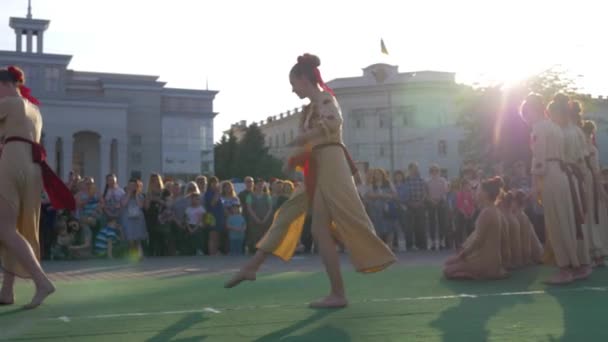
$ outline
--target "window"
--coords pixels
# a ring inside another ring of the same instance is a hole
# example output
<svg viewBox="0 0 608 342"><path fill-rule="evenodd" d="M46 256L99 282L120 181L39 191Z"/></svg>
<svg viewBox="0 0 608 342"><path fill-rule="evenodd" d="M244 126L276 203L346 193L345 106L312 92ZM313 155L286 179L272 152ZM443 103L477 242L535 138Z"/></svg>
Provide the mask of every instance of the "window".
<svg viewBox="0 0 608 342"><path fill-rule="evenodd" d="M60 72L59 68L54 67L50 67L45 69L45 90L49 92L55 92L59 91L59 82Z"/></svg>
<svg viewBox="0 0 608 342"><path fill-rule="evenodd" d="M380 146L380 156L383 157L385 153L384 152L384 147L382 146Z"/></svg>
<svg viewBox="0 0 608 342"><path fill-rule="evenodd" d="M131 153L131 162L133 163L140 164L142 161L142 153L140 152L135 152Z"/></svg>
<svg viewBox="0 0 608 342"><path fill-rule="evenodd" d="M282 134L282 144L285 145L286 145L287 141L286 143L286 134L284 131Z"/></svg>
<svg viewBox="0 0 608 342"><path fill-rule="evenodd" d="M445 140L440 140L438 143L438 155L441 156L446 156L447 154L447 144Z"/></svg>
<svg viewBox="0 0 608 342"><path fill-rule="evenodd" d="M356 128L362 128L362 120L360 119L356 119Z"/></svg>
<svg viewBox="0 0 608 342"><path fill-rule="evenodd" d="M292 129L290 132L290 142L294 140L294 132Z"/></svg>
<svg viewBox="0 0 608 342"><path fill-rule="evenodd" d="M379 121L379 128L384 128L384 118L381 117Z"/></svg>
<svg viewBox="0 0 608 342"><path fill-rule="evenodd" d="M268 147L272 148L272 137L268 137Z"/></svg>
<svg viewBox="0 0 608 342"><path fill-rule="evenodd" d="M131 135L130 140L131 140L130 144L133 146L141 146L142 144L142 136L140 135Z"/></svg>
<svg viewBox="0 0 608 342"><path fill-rule="evenodd" d="M279 137L277 134L275 137L275 146L278 147L279 145Z"/></svg>

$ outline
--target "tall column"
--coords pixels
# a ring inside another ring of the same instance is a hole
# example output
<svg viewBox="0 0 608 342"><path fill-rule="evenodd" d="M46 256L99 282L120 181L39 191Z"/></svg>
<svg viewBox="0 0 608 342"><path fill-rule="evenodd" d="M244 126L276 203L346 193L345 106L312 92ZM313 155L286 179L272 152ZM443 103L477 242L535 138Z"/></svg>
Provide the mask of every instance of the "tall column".
<svg viewBox="0 0 608 342"><path fill-rule="evenodd" d="M64 181L68 181L69 174L73 169L73 149L74 139L72 135L62 137L63 146L62 171L63 175L62 176Z"/></svg>
<svg viewBox="0 0 608 342"><path fill-rule="evenodd" d="M43 33L42 31L38 31L37 34L37 51L35 51L39 54L42 54L43 52Z"/></svg>
<svg viewBox="0 0 608 342"><path fill-rule="evenodd" d="M33 34L32 30L27 30L27 51L25 52L32 53L33 45Z"/></svg>
<svg viewBox="0 0 608 342"><path fill-rule="evenodd" d="M95 181L99 182L104 179L106 175L110 173L111 143L112 140L107 138L102 138L100 141L100 169L99 176L100 178Z"/></svg>
<svg viewBox="0 0 608 342"><path fill-rule="evenodd" d="M16 38L16 51L18 52L22 52L22 36L20 31L19 30L15 30Z"/></svg>
<svg viewBox="0 0 608 342"><path fill-rule="evenodd" d="M126 184L130 177L127 163L127 156L128 158L127 149L127 141L125 137L126 140L116 139L116 149L118 156L117 161L117 175L123 184Z"/></svg>
<svg viewBox="0 0 608 342"><path fill-rule="evenodd" d="M45 148L47 156L46 159L47 159L47 163L54 172L57 172L56 150L57 137L55 136L45 136Z"/></svg>

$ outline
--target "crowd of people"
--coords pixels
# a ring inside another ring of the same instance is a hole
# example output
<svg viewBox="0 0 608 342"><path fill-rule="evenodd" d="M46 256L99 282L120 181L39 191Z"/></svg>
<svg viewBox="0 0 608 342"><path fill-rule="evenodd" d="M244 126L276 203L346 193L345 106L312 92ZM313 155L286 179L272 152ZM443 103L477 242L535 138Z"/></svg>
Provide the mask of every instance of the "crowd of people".
<svg viewBox="0 0 608 342"><path fill-rule="evenodd" d="M246 177L244 181L245 189L237 194L231 181L221 181L214 177L198 176L195 181L185 182L162 177L156 173L150 176L146 189L140 180L133 179L123 188L114 174L106 176L104 188L100 191L91 177L82 178L73 171L67 183L76 200L76 211L55 210L44 197L41 219L41 249L43 259L78 259L82 258L128 256L138 259L148 256L199 255L236 255L255 252L256 244L270 226L275 212L289 197L294 190L294 182L278 180L267 181Z"/></svg>

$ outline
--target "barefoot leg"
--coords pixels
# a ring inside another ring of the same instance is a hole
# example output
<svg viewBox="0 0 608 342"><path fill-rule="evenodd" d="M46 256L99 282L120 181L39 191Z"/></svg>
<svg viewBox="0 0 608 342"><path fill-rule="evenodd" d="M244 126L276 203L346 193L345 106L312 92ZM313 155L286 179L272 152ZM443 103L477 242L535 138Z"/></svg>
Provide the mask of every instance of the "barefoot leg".
<svg viewBox="0 0 608 342"><path fill-rule="evenodd" d="M236 286L245 280L254 281L256 280L256 274L260 267L263 263L267 257L268 253L258 249L253 257L242 267L240 271L235 274L229 281L225 283L224 288L231 288Z"/></svg>
<svg viewBox="0 0 608 342"><path fill-rule="evenodd" d="M315 238L319 253L322 259L328 276L330 281L331 288L329 296L315 302L311 303L311 307L319 308L326 307L343 307L347 305L343 281L340 269L340 262L338 253L334 242L330 232L330 228L331 220L323 197L321 193L317 193L313 201L312 233Z"/></svg>
<svg viewBox="0 0 608 342"><path fill-rule="evenodd" d="M19 264L23 266L27 272L32 278L36 286L36 292L30 304L23 308L30 309L38 306L43 302L46 297L55 291L54 287L43 271L30 245L16 230L17 215L15 211L5 200L0 197L0 240L3 245Z"/></svg>
<svg viewBox="0 0 608 342"><path fill-rule="evenodd" d="M0 291L0 305L12 305L14 302L14 284L15 278L13 274L4 270L3 277L2 287Z"/></svg>

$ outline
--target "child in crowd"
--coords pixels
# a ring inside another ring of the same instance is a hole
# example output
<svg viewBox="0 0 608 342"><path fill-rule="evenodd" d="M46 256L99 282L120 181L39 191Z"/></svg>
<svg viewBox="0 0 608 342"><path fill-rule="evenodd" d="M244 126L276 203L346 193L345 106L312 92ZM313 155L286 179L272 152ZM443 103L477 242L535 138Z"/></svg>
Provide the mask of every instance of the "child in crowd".
<svg viewBox="0 0 608 342"><path fill-rule="evenodd" d="M246 224L245 220L241 213L240 204L233 204L229 209L229 215L227 221L227 228L229 232L230 240L230 253L234 255L242 255L243 253L244 240L245 236Z"/></svg>
<svg viewBox="0 0 608 342"><path fill-rule="evenodd" d="M114 258L116 248L121 240L122 231L115 218L110 218L107 223L106 227L102 228L98 234L96 238L94 247L95 251L95 255L102 257L106 257L110 259Z"/></svg>
<svg viewBox="0 0 608 342"><path fill-rule="evenodd" d="M198 255L203 255L203 230L205 226L203 218L206 212L204 208L201 204L201 195L197 188L197 191L189 194L190 200L190 205L185 211L187 227L187 235L189 236L190 250Z"/></svg>
<svg viewBox="0 0 608 342"><path fill-rule="evenodd" d="M64 220L59 220L55 228L57 232L57 241L53 246L51 250L51 260L58 260L67 259L69 256L69 247L73 244L74 240L74 236L68 229L68 223Z"/></svg>

